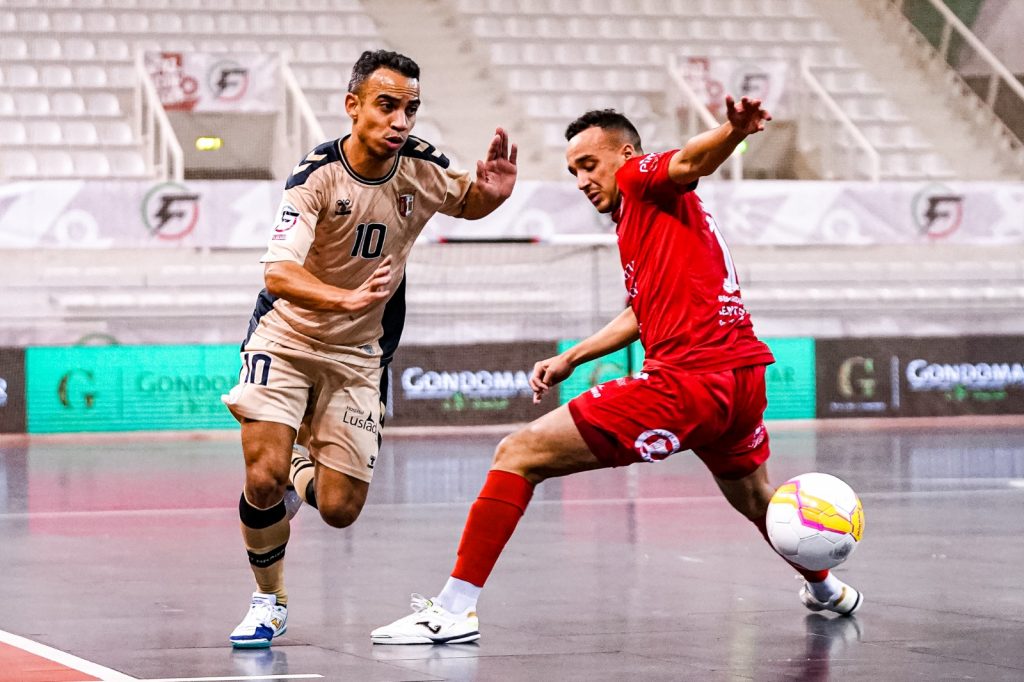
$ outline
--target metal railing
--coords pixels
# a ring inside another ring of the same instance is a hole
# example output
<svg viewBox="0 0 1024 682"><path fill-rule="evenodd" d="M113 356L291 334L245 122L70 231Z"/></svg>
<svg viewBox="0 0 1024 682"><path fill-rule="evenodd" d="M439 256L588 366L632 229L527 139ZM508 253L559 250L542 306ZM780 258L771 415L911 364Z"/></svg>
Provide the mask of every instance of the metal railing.
<svg viewBox="0 0 1024 682"><path fill-rule="evenodd" d="M905 0L889 0L888 5L905 20L908 29L917 43L947 67L958 90L965 96L985 105L989 120L985 124L994 123L993 130L1005 147L1018 155L1018 164L1024 164L1024 140L1019 132L1015 132L997 113L996 105L1000 92L1010 92L1016 101L1013 108L1024 108L1024 86L1012 73L954 13L942 0L927 0L943 21L938 45L932 45L907 16L905 10ZM984 97L977 93L964 79L950 59L954 33L966 44L989 69L988 81Z"/></svg>
<svg viewBox="0 0 1024 682"><path fill-rule="evenodd" d="M155 177L165 180L182 181L184 177L184 157L182 148L174 132L146 66L144 53L140 52L136 58L137 83L135 93L135 129L144 146L144 153L147 165Z"/></svg>
<svg viewBox="0 0 1024 682"><path fill-rule="evenodd" d="M670 79L675 85L679 94L682 98L681 104L685 115L678 121L681 123L680 138L684 140L706 130L718 128L721 124L709 109L706 103L689 84L684 74L684 70L678 56L670 53L667 67ZM742 151L738 149L731 156L728 163L730 177L734 182L743 179L743 164Z"/></svg>
<svg viewBox="0 0 1024 682"><path fill-rule="evenodd" d="M842 108L813 74L809 63L805 58L800 65L800 102L798 120L797 144L801 153L818 158L824 179L858 179L879 182L881 173L880 155Z"/></svg>
<svg viewBox="0 0 1024 682"><path fill-rule="evenodd" d="M1024 104L1024 87L1001 61L992 54L983 43L949 8L942 0L927 0L945 21L940 36L940 42L936 49L942 59L949 63L949 50L952 36L954 31L964 40L991 69L985 100L990 107L994 107L1001 84L1009 88ZM896 0L902 13L905 0Z"/></svg>
<svg viewBox="0 0 1024 682"><path fill-rule="evenodd" d="M280 71L285 93L285 100L283 116L285 138L293 157L297 159L326 140L324 131L288 62L286 55L282 55Z"/></svg>

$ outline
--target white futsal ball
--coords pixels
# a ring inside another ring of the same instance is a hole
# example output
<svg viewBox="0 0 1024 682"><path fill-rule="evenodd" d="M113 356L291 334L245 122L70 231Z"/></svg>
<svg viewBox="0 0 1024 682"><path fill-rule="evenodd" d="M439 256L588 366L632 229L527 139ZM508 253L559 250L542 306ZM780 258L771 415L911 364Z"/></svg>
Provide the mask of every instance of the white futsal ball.
<svg viewBox="0 0 1024 682"><path fill-rule="evenodd" d="M831 475L820 473L807 473L791 479L779 487L771 499L767 514L767 530L771 543L777 552L791 562L810 570L832 569L850 557L862 537L864 526L864 515L862 505L855 492L845 482Z"/></svg>

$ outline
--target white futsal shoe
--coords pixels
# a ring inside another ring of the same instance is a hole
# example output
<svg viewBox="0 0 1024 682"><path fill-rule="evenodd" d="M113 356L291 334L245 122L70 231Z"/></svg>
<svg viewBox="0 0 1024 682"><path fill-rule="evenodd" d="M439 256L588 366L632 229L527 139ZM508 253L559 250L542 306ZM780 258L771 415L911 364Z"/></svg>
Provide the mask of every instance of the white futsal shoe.
<svg viewBox="0 0 1024 682"><path fill-rule="evenodd" d="M428 644L451 644L473 642L480 638L478 617L473 609L460 614L453 614L432 601L418 594L413 594L411 602L413 613L390 624L376 629L371 634L372 644L397 645Z"/></svg>
<svg viewBox="0 0 1024 682"><path fill-rule="evenodd" d="M249 610L245 617L242 621L229 636L232 646L236 648L265 648L270 646L272 639L284 634L287 628L287 607L276 604L276 595L254 592Z"/></svg>
<svg viewBox="0 0 1024 682"><path fill-rule="evenodd" d="M812 593L806 581L799 592L799 598L806 608L815 612L824 610L833 612L843 616L852 616L861 606L863 602L863 595L856 589L836 579L840 584L840 593L838 597L828 602L819 601Z"/></svg>

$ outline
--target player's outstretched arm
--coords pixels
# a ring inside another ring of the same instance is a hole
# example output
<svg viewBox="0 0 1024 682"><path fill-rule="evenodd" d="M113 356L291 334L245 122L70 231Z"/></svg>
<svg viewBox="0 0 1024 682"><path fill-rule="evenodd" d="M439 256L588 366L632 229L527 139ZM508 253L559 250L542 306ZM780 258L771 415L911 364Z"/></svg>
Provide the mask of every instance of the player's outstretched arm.
<svg viewBox="0 0 1024 682"><path fill-rule="evenodd" d="M297 263L292 261L280 261L267 263L265 267L265 282L268 293L308 309L329 311L358 313L391 296L391 271L392 259L389 255L379 264L375 270L359 288L352 290L343 289L326 284L310 273Z"/></svg>
<svg viewBox="0 0 1024 682"><path fill-rule="evenodd" d="M534 402L538 403L551 387L569 377L577 366L593 359L598 358L625 347L639 338L639 327L631 306L626 309L599 331L559 355L541 361L536 363L530 381L534 394Z"/></svg>
<svg viewBox="0 0 1024 682"><path fill-rule="evenodd" d="M517 145L510 144L507 132L498 127L490 144L485 161L477 161L476 179L466 195L459 217L471 220L482 218L494 211L511 195L517 178Z"/></svg>
<svg viewBox="0 0 1024 682"><path fill-rule="evenodd" d="M702 133L690 139L683 148L672 157L669 167L669 177L678 184L685 186L713 173L726 161L736 148L747 136L763 130L766 122L771 120L770 114L762 108L760 100L743 97L739 103L735 103L731 96L726 96L727 121L718 128Z"/></svg>

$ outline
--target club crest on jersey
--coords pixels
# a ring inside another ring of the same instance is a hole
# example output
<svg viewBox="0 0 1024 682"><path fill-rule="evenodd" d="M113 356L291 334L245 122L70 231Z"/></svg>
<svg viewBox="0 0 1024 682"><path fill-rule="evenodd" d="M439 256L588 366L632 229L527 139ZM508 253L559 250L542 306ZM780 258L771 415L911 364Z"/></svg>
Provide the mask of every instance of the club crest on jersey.
<svg viewBox="0 0 1024 682"><path fill-rule="evenodd" d="M335 215L340 216L351 215L351 199L347 198L336 200L336 206Z"/></svg>
<svg viewBox="0 0 1024 682"><path fill-rule="evenodd" d="M643 460L650 462L661 461L681 450L681 442L677 435L670 431L663 429L652 429L644 432L635 440L634 447Z"/></svg>
<svg viewBox="0 0 1024 682"><path fill-rule="evenodd" d="M411 194L403 194L398 196L398 210L401 217L408 217L412 214L414 205L414 195L410 193Z"/></svg>

